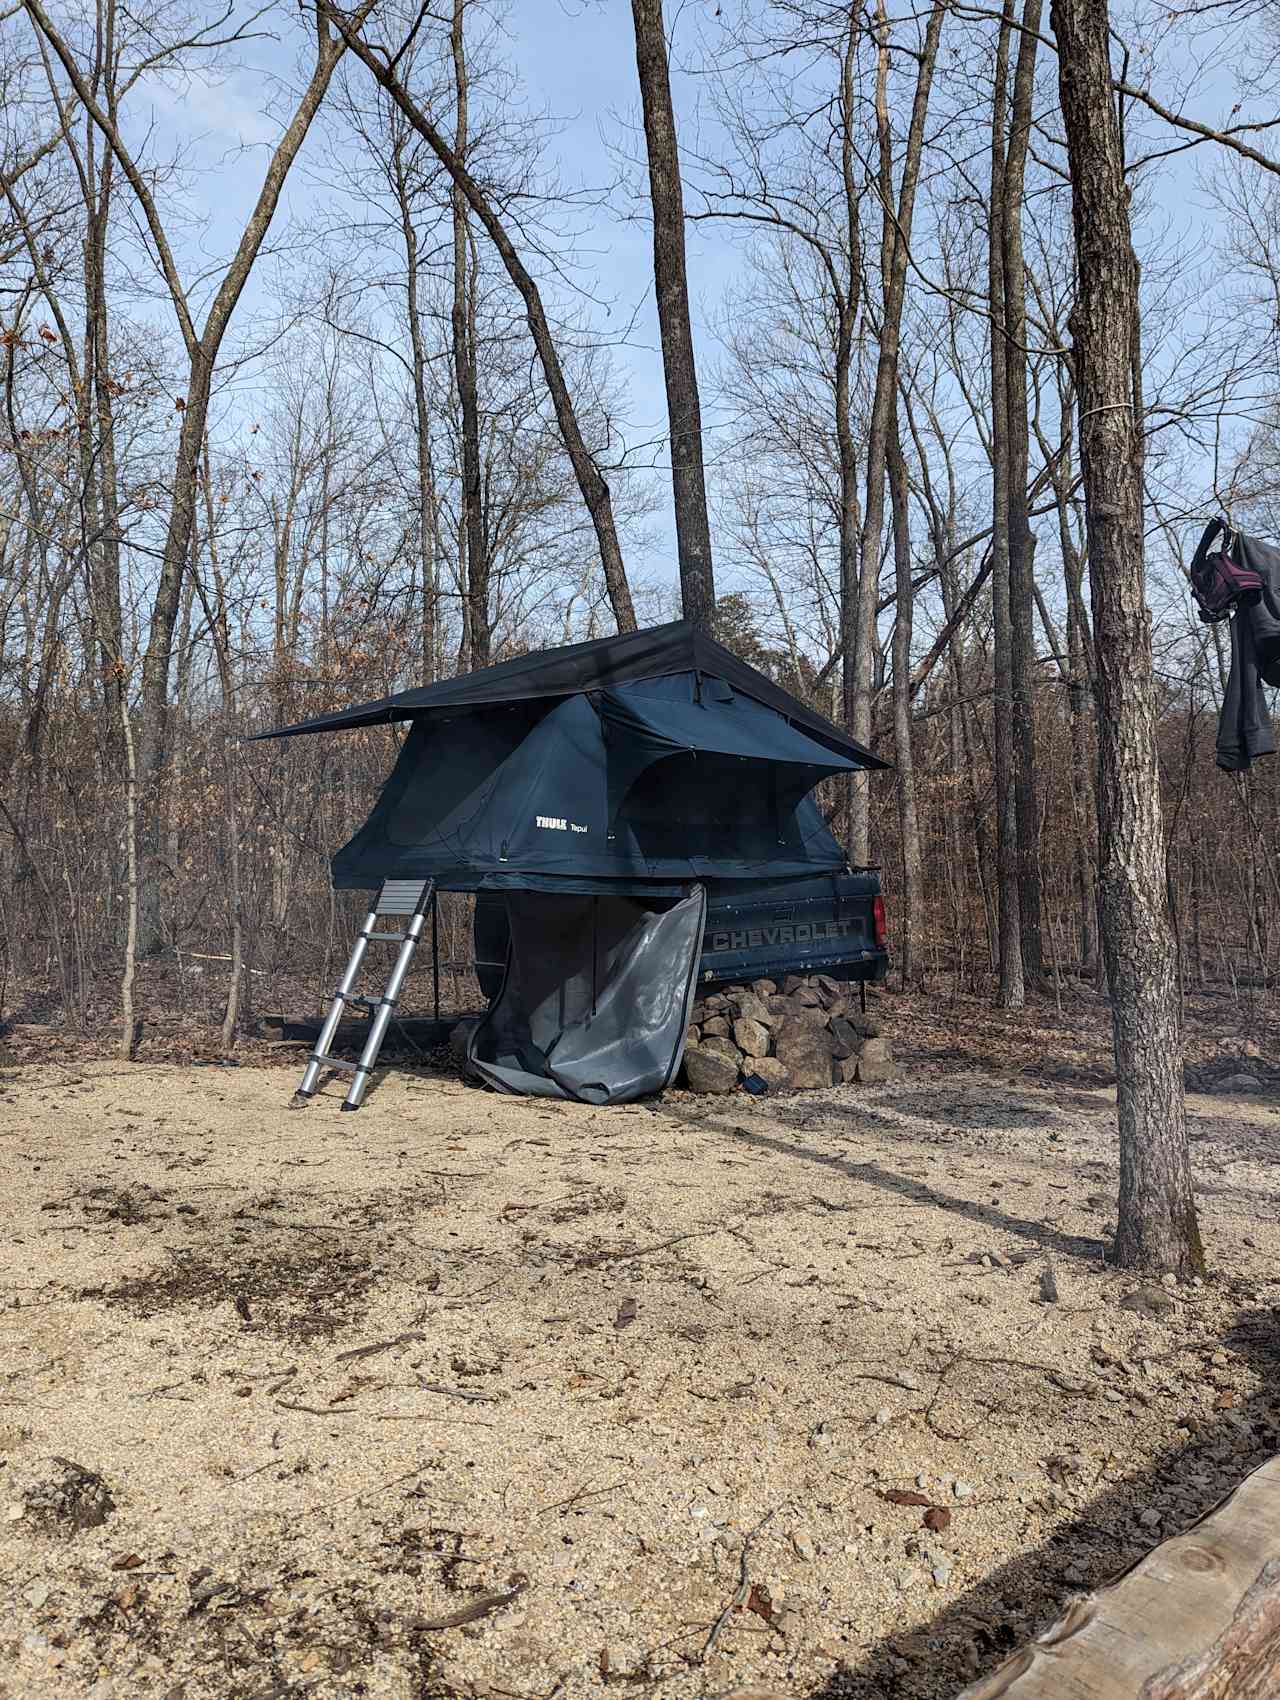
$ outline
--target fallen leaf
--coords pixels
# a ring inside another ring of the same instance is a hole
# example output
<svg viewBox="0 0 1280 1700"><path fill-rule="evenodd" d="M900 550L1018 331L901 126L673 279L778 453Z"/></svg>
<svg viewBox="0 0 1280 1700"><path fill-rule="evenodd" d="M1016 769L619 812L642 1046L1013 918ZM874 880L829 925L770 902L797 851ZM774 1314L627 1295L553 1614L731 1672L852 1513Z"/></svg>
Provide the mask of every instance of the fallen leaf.
<svg viewBox="0 0 1280 1700"><path fill-rule="evenodd" d="M901 1506L929 1507L932 1503L928 1497L913 1490L890 1489L883 1492L879 1495L884 1501Z"/></svg>
<svg viewBox="0 0 1280 1700"><path fill-rule="evenodd" d="M615 1328L620 1331L635 1321L638 1313L638 1307L636 1299L632 1297L621 1300L615 1320Z"/></svg>
<svg viewBox="0 0 1280 1700"><path fill-rule="evenodd" d="M1214 1401L1214 1409L1223 1410L1234 1408L1237 1403L1237 1395L1233 1392L1228 1391L1219 1394Z"/></svg>
<svg viewBox="0 0 1280 1700"><path fill-rule="evenodd" d="M117 1571L133 1569L142 1564L141 1556L131 1552L120 1556L112 1562L111 1569Z"/></svg>
<svg viewBox="0 0 1280 1700"><path fill-rule="evenodd" d="M133 1608L141 1597L141 1586L135 1582L127 1585L116 1593L113 1597L114 1604L123 1611L127 1611Z"/></svg>
<svg viewBox="0 0 1280 1700"><path fill-rule="evenodd" d="M769 1590L761 1584L753 1584L746 1602L746 1608L761 1618L767 1623L773 1623L775 1611Z"/></svg>
<svg viewBox="0 0 1280 1700"><path fill-rule="evenodd" d="M923 1521L925 1527L935 1533L945 1533L950 1526L952 1521L952 1514L949 1509L942 1507L930 1507L925 1513Z"/></svg>

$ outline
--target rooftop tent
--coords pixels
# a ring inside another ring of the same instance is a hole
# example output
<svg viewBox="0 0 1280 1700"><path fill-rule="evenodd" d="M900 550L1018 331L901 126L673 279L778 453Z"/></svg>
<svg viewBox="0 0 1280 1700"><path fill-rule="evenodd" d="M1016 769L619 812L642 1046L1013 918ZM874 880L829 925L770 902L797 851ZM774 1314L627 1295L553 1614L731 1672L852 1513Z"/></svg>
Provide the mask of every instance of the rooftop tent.
<svg viewBox="0 0 1280 1700"><path fill-rule="evenodd" d="M822 778L887 764L686 621L645 631L536 653L455 679L309 720L264 736L301 735L409 721L409 733L373 811L331 864L336 887L377 888L386 880L434 880L438 889L506 892L510 941L504 985L469 1044L472 1067L499 1089L617 1102L663 1088L680 1064L701 945L707 882L756 881L838 873L847 861L810 794Z"/></svg>
<svg viewBox="0 0 1280 1700"><path fill-rule="evenodd" d="M412 727L370 818L332 861L335 886L372 889L385 878L435 878L442 889L493 889L678 896L696 881L792 877L841 869L846 859L808 793L825 776L887 764L687 622L535 654L452 680L302 723L267 736L313 733L409 719Z"/></svg>

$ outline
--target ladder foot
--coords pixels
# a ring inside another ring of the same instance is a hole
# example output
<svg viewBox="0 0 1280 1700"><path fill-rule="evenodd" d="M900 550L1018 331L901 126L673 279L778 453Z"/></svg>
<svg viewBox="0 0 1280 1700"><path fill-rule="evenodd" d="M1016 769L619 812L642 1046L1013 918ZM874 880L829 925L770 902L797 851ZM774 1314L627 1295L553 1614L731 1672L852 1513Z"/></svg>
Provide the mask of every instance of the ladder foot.
<svg viewBox="0 0 1280 1700"><path fill-rule="evenodd" d="M313 1093L297 1090L287 1108L294 1109L304 1109L308 1106L314 1095Z"/></svg>
<svg viewBox="0 0 1280 1700"><path fill-rule="evenodd" d="M341 1111L355 1111L359 1109L361 1105L345 1102L341 1106Z"/></svg>

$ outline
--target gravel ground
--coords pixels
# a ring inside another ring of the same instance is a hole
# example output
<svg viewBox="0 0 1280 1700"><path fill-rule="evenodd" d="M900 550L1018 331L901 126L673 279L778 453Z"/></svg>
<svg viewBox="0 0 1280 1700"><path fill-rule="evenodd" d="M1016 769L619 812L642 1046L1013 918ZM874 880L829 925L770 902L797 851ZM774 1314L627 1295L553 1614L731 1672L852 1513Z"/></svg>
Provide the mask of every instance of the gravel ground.
<svg viewBox="0 0 1280 1700"><path fill-rule="evenodd" d="M338 1114L342 1081L301 1114L287 1110L297 1070L42 1062L0 1077L0 1154L6 1169L0 1298L0 1696L201 1698L714 1695L756 1682L795 1696L947 1697L1061 1608L1204 1510L1276 1446L1280 1352L1280 1117L1273 1094L1190 1099L1211 1277L1206 1285L1144 1289L1103 1262L1115 1191L1113 1094L1095 1085L1026 1083L907 1055L904 1082L761 1102L670 1094L660 1106L602 1109L496 1097L441 1077L388 1070L358 1117Z"/></svg>

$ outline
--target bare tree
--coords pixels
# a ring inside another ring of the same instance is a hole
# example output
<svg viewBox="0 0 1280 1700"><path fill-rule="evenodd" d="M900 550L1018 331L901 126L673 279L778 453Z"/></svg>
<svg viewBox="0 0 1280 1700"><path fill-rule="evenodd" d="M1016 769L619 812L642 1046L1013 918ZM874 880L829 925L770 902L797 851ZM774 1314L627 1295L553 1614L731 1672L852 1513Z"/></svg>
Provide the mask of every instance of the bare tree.
<svg viewBox="0 0 1280 1700"><path fill-rule="evenodd" d="M1035 585L1034 566L1036 540L1029 521L1029 450L1026 285L1022 230L1027 158L1031 140L1035 70L1042 0L1024 0L1009 116L1008 142L1001 174L1002 207L1000 221L1004 350L1006 484L1010 643L1010 697L1020 950L1024 979L1037 986L1043 977L1043 961L1034 709L1036 668L1034 640Z"/></svg>
<svg viewBox="0 0 1280 1700"><path fill-rule="evenodd" d="M166 751L170 669L174 636L195 513L196 482L217 361L234 312L271 225L286 180L345 49L322 16L317 18L314 64L309 81L269 161L256 202L199 330L156 199L125 138L119 114L100 104L65 35L55 26L40 0L22 0L29 19L60 62L79 103L99 129L138 201L176 317L189 364L166 532L142 668L138 777L140 794L149 803L142 874L143 907L138 948L153 951L160 943L158 888L153 864L159 847L160 815L154 804ZM374 2L366 0L355 19L357 29Z"/></svg>
<svg viewBox="0 0 1280 1700"><path fill-rule="evenodd" d="M1204 1261L1192 1192L1183 1084L1177 958L1168 910L1150 618L1145 601L1143 495L1144 434L1137 260L1132 245L1122 134L1112 94L1108 0L1051 0L1070 173L1077 259L1076 301L1071 318L1097 670L1102 938L1111 997L1116 1060L1121 1172L1116 1258L1123 1266L1202 1273Z"/></svg>
<svg viewBox="0 0 1280 1700"><path fill-rule="evenodd" d="M455 179L451 189L452 269L451 333L454 370L460 412L461 458L462 539L466 557L461 579L464 586L462 668L487 666L490 658L491 620L489 589L489 561L482 509L481 458L475 318L475 287L471 263L471 238L466 197ZM455 111L453 153L464 168L468 160L468 76L464 27L466 0L454 0L449 36Z"/></svg>
<svg viewBox="0 0 1280 1700"><path fill-rule="evenodd" d="M999 1002L1003 1008L1022 1008L1025 998L1022 946L1015 775L1013 626L1009 544L1010 491L1008 351L1006 335L1004 223L1008 201L1005 188L1008 100L1008 66L1015 0L1003 0L995 59L990 142L991 163L988 202L988 292L990 355L994 677L993 738L994 745L999 962Z"/></svg>
<svg viewBox="0 0 1280 1700"><path fill-rule="evenodd" d="M349 46L440 161L487 232L524 303L530 329L565 445L596 533L606 585L619 631L636 630L635 612L615 524L609 488L595 455L588 448L536 281L523 262L493 202L405 86L396 68L400 56L369 44L360 34L365 12L353 22L324 0L318 0L317 10L333 22Z"/></svg>
<svg viewBox="0 0 1280 1700"><path fill-rule="evenodd" d="M917 193L924 156L927 114L940 37L950 0L933 0L916 57L917 70L897 191L893 186L888 81L891 25L881 0L876 16L877 72L875 97L877 134L880 139L877 183L882 209L881 269L882 299L879 326L879 348L870 416L866 436L866 496L863 508L854 649L845 651L844 699L846 717L854 737L870 742L875 687L868 636L876 623L884 515L885 484L890 432L896 405L900 339ZM867 776L856 780L849 850L855 862L870 861Z"/></svg>

